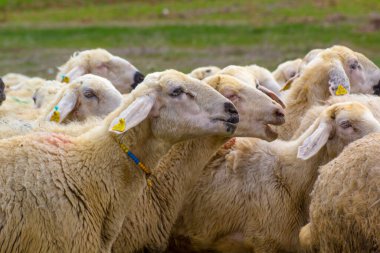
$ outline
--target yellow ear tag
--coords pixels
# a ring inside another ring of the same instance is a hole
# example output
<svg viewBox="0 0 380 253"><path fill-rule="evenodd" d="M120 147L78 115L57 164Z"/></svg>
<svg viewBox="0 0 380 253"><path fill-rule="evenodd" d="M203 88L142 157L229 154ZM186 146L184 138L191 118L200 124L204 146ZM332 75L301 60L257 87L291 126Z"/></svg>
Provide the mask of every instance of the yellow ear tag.
<svg viewBox="0 0 380 253"><path fill-rule="evenodd" d="M290 89L291 85L291 82L287 82L280 90L281 91L285 91L289 89Z"/></svg>
<svg viewBox="0 0 380 253"><path fill-rule="evenodd" d="M342 95L346 95L348 93L347 89L346 89L340 84L339 84L335 94L338 96Z"/></svg>
<svg viewBox="0 0 380 253"><path fill-rule="evenodd" d="M124 132L126 127L126 123L124 119L122 118L120 118L118 123L112 127L112 129L113 131Z"/></svg>
<svg viewBox="0 0 380 253"><path fill-rule="evenodd" d="M62 82L65 83L69 83L70 82L70 78L67 76L63 75L62 78Z"/></svg>
<svg viewBox="0 0 380 253"><path fill-rule="evenodd" d="M55 110L51 116L50 121L59 123L60 119L60 111L59 113L58 108L57 106L54 108Z"/></svg>

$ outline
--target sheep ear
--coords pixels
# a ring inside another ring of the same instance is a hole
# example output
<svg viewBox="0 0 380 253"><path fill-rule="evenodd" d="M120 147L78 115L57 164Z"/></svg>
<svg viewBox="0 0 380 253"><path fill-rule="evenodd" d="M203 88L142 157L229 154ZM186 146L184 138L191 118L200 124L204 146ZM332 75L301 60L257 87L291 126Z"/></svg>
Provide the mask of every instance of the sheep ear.
<svg viewBox="0 0 380 253"><path fill-rule="evenodd" d="M109 128L109 131L119 134L123 133L137 125L147 118L153 107L156 99L154 97L147 95L139 97L130 105L126 109L120 113L120 115L113 120Z"/></svg>
<svg viewBox="0 0 380 253"><path fill-rule="evenodd" d="M273 100L278 103L285 109L286 107L285 103L273 92L266 88L266 87L259 85L259 88L258 89L262 92L268 96Z"/></svg>
<svg viewBox="0 0 380 253"><path fill-rule="evenodd" d="M78 99L78 96L76 92L72 91L70 91L64 95L58 103L48 115L46 119L46 120L51 121L58 122L56 123L61 123L68 115L74 109Z"/></svg>
<svg viewBox="0 0 380 253"><path fill-rule="evenodd" d="M61 78L61 82L64 83L69 83L75 79L87 73L84 67L80 66L76 66L66 74L62 75Z"/></svg>
<svg viewBox="0 0 380 253"><path fill-rule="evenodd" d="M346 74L342 65L339 61L334 61L330 70L329 71L329 78L328 83L329 85L329 89L332 95L334 95L339 96L348 94L350 90L350 82L348 77Z"/></svg>
<svg viewBox="0 0 380 253"><path fill-rule="evenodd" d="M290 89L291 87L291 85L295 79L299 77L300 75L298 72L294 77L290 78L283 86L280 90L281 91L285 91Z"/></svg>
<svg viewBox="0 0 380 253"><path fill-rule="evenodd" d="M331 129L332 129L330 125L325 122L321 122L318 127L310 136L305 139L302 145L298 148L298 152L297 157L303 160L306 160L315 155L327 142L330 135Z"/></svg>

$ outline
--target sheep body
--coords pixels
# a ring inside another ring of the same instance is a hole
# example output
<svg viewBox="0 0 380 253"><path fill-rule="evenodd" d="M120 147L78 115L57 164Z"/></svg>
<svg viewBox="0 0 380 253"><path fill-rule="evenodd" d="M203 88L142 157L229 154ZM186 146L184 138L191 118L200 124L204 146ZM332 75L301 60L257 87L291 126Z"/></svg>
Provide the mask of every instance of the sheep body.
<svg viewBox="0 0 380 253"><path fill-rule="evenodd" d="M173 143L189 138L212 133L226 135L232 134L236 127L223 121L211 122L209 118L215 115L234 116L233 107L227 112L224 106L233 104L214 91L176 71L169 70L161 73L152 74L148 80L127 97L123 105L105 119L101 125L82 135L75 137L52 133L36 133L29 135L0 140L1 177L1 211L0 252L109 252L113 242L118 234L126 214L141 194L146 184L145 175L125 153L118 142L128 146L145 164L149 168L154 168L161 156L166 153ZM189 92L197 93L197 98L184 98L180 101L174 100L175 106L163 100L168 99L173 102L167 91L161 93L162 89L170 89L172 85L184 85ZM155 110L160 111L159 115L145 119ZM195 105L199 106L196 114L191 108L184 109ZM124 128L119 127L122 118L126 124ZM126 133L117 136L109 131ZM156 103L155 96L160 96L161 100ZM136 109L140 114L133 113ZM200 122L202 118L207 122ZM160 108L164 102L165 107Z"/></svg>
<svg viewBox="0 0 380 253"><path fill-rule="evenodd" d="M170 150L160 161L153 174L153 188L146 190L131 213L127 216L121 233L113 246L113 252L132 252L145 248L155 251L163 251L167 246L170 234L187 192L196 181L209 159L228 138L213 136L205 138L198 138L174 145ZM205 82L226 97L230 98L237 108L239 113L239 126L233 135L244 136L256 136L270 140L275 137L262 131L262 126L268 122L279 124L283 123L282 118L275 113L282 110L278 104L274 105L272 100L254 87L247 85L233 77L221 74L217 74L206 79Z"/></svg>
<svg viewBox="0 0 380 253"><path fill-rule="evenodd" d="M380 248L380 223L379 219L380 205L380 172L378 151L380 148L380 134L372 134L351 144L334 160L320 168L319 175L311 195L310 216L311 222L301 230L300 238L301 242L306 246L317 248L322 252L345 252L349 253L358 252L377 252Z"/></svg>
<svg viewBox="0 0 380 253"><path fill-rule="evenodd" d="M232 148L222 149L210 161L190 193L175 226L172 246L178 243L183 250L183 238L191 242L191 250L199 250L228 248L228 253L232 249L224 245L220 248L220 243L225 244L224 240L232 235L241 234L240 244L247 245L257 252L302 251L298 239L299 230L307 221L308 214L309 194L317 177L319 165L325 164L339 153L347 143L373 131L380 131L380 124L363 105L354 105L343 104L330 107L299 139L287 142L278 140L270 144L262 140L246 138L237 138L236 144ZM311 158L305 161L296 159L299 145L318 132L325 116L337 124L344 119L350 119L350 123L359 120L369 120L363 125L354 126L362 130L360 134L349 134L344 130L333 130L339 126L332 126L330 131L338 131L333 134L328 131L325 146L321 146L319 151ZM328 135L336 136L328 141ZM175 250L181 250L174 246Z"/></svg>

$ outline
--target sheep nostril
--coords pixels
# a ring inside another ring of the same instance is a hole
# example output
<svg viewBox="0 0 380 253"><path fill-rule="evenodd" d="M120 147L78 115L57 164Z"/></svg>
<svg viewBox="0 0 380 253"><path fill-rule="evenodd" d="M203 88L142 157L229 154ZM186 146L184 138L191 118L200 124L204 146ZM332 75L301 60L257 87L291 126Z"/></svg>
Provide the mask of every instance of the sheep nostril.
<svg viewBox="0 0 380 253"><path fill-rule="evenodd" d="M373 86L374 95L376 95L380 96L380 80L379 83L377 85Z"/></svg>
<svg viewBox="0 0 380 253"><path fill-rule="evenodd" d="M285 115L283 111L278 109L275 111L275 116L278 117L282 118L286 116Z"/></svg>
<svg viewBox="0 0 380 253"><path fill-rule="evenodd" d="M224 106L225 112L232 114L238 114L238 113L235 107L232 103L227 102L223 104L225 105Z"/></svg>
<svg viewBox="0 0 380 253"><path fill-rule="evenodd" d="M135 84L139 84L140 83L144 80L145 76L141 73L140 72L136 72L134 76L134 80Z"/></svg>

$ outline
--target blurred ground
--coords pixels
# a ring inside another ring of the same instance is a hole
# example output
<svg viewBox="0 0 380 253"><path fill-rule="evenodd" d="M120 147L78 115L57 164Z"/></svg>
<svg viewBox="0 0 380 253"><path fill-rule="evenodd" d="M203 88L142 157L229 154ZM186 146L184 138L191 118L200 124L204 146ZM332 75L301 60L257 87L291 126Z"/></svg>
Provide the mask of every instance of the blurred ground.
<svg viewBox="0 0 380 253"><path fill-rule="evenodd" d="M272 69L278 64L286 60L301 57L310 49L338 44L346 45L364 53L376 63L380 65L380 0L316 0L312 1L298 0L268 0L264 1L246 0L233 1L223 0L214 1L192 0L163 1L79 0L54 1L48 0L0 0L0 75L10 72L17 72L51 78L55 72L55 67L65 62L74 51L91 48L102 47L129 60L145 73L168 68L175 68L186 72L196 67L210 64L222 67L231 64L258 64Z"/></svg>

